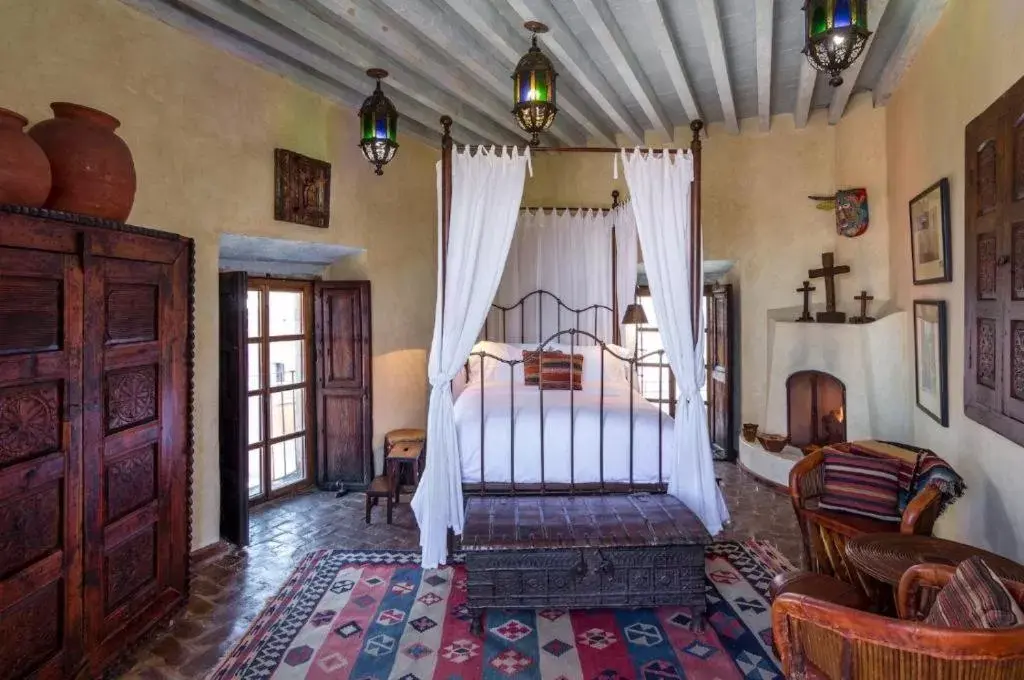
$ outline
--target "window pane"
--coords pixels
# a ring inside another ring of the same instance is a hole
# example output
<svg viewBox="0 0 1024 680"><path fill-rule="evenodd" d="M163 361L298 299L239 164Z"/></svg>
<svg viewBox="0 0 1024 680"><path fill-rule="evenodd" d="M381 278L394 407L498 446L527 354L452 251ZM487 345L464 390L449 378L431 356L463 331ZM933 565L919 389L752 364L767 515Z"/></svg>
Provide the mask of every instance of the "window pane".
<svg viewBox="0 0 1024 680"><path fill-rule="evenodd" d="M248 362L247 367L248 377L247 390L252 391L260 389L262 385L261 374L261 355L259 343L249 343L248 348Z"/></svg>
<svg viewBox="0 0 1024 680"><path fill-rule="evenodd" d="M249 445L253 445L262 441L262 397L258 395L248 397L248 441Z"/></svg>
<svg viewBox="0 0 1024 680"><path fill-rule="evenodd" d="M657 327L657 323L652 296L642 296L638 298L638 300L644 310L649 322L641 327Z"/></svg>
<svg viewBox="0 0 1024 680"><path fill-rule="evenodd" d="M305 426L305 391L302 387L294 390L288 390L271 394L271 438L276 438L304 430Z"/></svg>
<svg viewBox="0 0 1024 680"><path fill-rule="evenodd" d="M269 291L269 332L270 336L291 335L303 334L302 307L303 296L301 292L287 291Z"/></svg>
<svg viewBox="0 0 1024 680"><path fill-rule="evenodd" d="M247 293L247 302L246 309L247 317L248 337L252 338L259 337L260 333L261 295L260 290L249 290Z"/></svg>
<svg viewBox="0 0 1024 680"><path fill-rule="evenodd" d="M271 342L269 350L270 356L270 386L272 387L305 382L304 367L304 341L300 340L293 341L281 341Z"/></svg>
<svg viewBox="0 0 1024 680"><path fill-rule="evenodd" d="M262 491L262 474L261 449L251 449L248 453L248 496L251 498L261 495Z"/></svg>
<svg viewBox="0 0 1024 680"><path fill-rule="evenodd" d="M271 468L272 480L271 487L275 490L296 482L302 481L305 477L305 437L300 437L271 445Z"/></svg>

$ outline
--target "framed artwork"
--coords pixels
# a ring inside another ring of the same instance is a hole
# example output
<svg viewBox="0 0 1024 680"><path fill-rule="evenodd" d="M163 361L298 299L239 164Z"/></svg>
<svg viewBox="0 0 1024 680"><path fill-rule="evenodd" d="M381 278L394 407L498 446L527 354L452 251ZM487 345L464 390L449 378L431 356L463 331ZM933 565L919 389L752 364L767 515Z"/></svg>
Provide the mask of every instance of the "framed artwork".
<svg viewBox="0 0 1024 680"><path fill-rule="evenodd" d="M274 219L291 222L319 228L328 228L330 216L330 183L331 167L329 163L283 149L275 149L274 159L275 165L275 186Z"/></svg>
<svg viewBox="0 0 1024 680"><path fill-rule="evenodd" d="M934 300L914 300L915 381L917 406L944 427L948 427L948 348L946 302Z"/></svg>
<svg viewBox="0 0 1024 680"><path fill-rule="evenodd" d="M950 213L949 182L948 178L943 178L910 201L910 225L913 272L913 283L917 285L952 281L951 245L950 240Z"/></svg>

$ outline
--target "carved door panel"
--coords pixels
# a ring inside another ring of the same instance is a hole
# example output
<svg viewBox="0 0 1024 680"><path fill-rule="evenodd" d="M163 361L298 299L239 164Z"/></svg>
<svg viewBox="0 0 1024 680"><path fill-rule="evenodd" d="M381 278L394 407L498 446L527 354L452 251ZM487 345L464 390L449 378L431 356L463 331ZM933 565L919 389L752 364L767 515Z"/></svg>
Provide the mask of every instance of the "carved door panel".
<svg viewBox="0 0 1024 680"><path fill-rule="evenodd" d="M342 485L358 488L369 484L372 473L372 439L370 290L368 281L318 282L315 287L315 326L317 370L318 484L326 489Z"/></svg>
<svg viewBox="0 0 1024 680"><path fill-rule="evenodd" d="M734 456L732 424L732 380L731 305L732 289L731 284L706 288L707 316L707 402L709 427L713 452L716 459L731 460Z"/></svg>
<svg viewBox="0 0 1024 680"><path fill-rule="evenodd" d="M1000 209L998 213L1006 245L1001 252L1008 266L1001 267L1001 285L1005 286L1004 375L1002 398L1002 413L1017 421L1024 422L1024 80L1009 91L1005 97L1006 107L1000 132L1003 152L999 160L1001 164L999 172Z"/></svg>
<svg viewBox="0 0 1024 680"><path fill-rule="evenodd" d="M84 264L86 329L83 374L85 413L83 420L84 446L86 641L91 647L100 646L98 660L114 649L125 628L136 630L164 612L185 594L188 564L186 467L187 379L186 367L188 267L184 253L157 249L142 242L104 258L110 250L99 243L87 244Z"/></svg>
<svg viewBox="0 0 1024 680"><path fill-rule="evenodd" d="M81 444L80 437L81 389L82 276L78 254L0 247L0 678L18 678L35 672L39 678L71 675L82 654L81 554L78 548L81 537ZM47 245L58 251L64 244L74 248L74 236L54 240Z"/></svg>
<svg viewBox="0 0 1024 680"><path fill-rule="evenodd" d="M965 303L967 320L965 331L967 349L965 379L965 403L967 407L998 412L1000 388L1003 344L1001 340L1003 321L1000 294L1000 256L1008 247L1001 229L1001 211L998 205L998 197L1005 189L1000 187L999 157L1006 154L1000 145L1005 141L999 130L1003 119L1001 108L993 108L971 123L967 129L965 211L968 225L966 243Z"/></svg>

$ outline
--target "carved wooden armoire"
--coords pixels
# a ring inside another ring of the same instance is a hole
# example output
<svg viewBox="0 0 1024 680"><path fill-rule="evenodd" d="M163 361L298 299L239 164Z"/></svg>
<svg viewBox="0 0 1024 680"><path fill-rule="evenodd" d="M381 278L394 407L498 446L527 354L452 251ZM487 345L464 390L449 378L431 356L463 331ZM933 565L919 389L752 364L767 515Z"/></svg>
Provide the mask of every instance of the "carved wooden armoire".
<svg viewBox="0 0 1024 680"><path fill-rule="evenodd" d="M146 630L187 600L190 539L192 316L193 244L183 237L63 213L0 207L0 678L95 676Z"/></svg>

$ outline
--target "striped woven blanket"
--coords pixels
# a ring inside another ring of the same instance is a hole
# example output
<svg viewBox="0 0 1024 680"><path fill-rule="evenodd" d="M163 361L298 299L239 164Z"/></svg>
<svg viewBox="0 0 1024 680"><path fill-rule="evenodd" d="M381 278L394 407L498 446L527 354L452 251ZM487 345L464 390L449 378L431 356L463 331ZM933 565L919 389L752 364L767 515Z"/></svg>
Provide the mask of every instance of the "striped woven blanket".
<svg viewBox="0 0 1024 680"><path fill-rule="evenodd" d="M901 514L911 499L915 497L919 491L929 486L937 488L942 494L939 509L939 516L966 492L966 484L947 462L930 450L897 443L872 440L862 440L833 445L830 447L843 452L894 459L900 462L899 483L899 510Z"/></svg>

